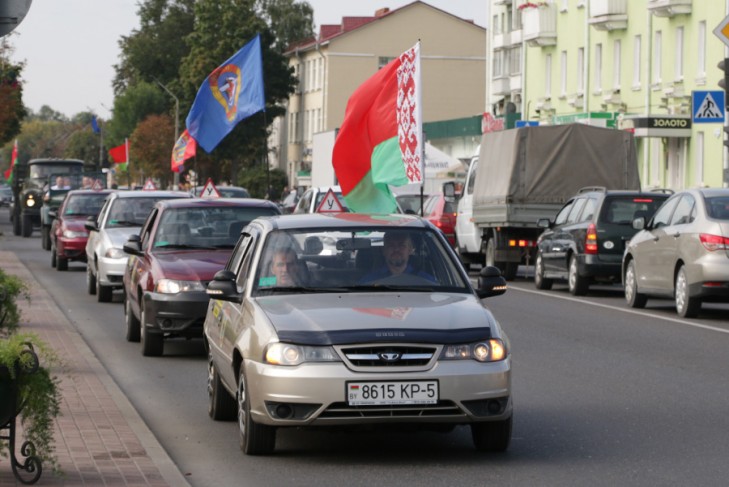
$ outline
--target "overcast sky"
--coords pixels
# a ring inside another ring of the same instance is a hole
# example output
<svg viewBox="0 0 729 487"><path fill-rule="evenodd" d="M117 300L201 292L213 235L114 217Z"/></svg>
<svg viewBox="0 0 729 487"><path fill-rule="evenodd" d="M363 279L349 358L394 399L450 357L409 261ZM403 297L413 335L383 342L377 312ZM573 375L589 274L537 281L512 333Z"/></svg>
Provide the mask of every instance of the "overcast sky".
<svg viewBox="0 0 729 487"><path fill-rule="evenodd" d="M12 60L27 62L23 72L25 104L37 112L44 104L70 117L80 112L90 110L105 118L109 118L113 103L112 80L119 53L118 40L140 26L137 17L137 0L33 0L27 15L10 39L15 51ZM314 10L314 19L317 27L322 24L338 24L343 16L367 16L384 7L394 9L409 4L412 0L308 0ZM482 27L486 26L488 0L429 0L425 2L457 16L474 21Z"/></svg>

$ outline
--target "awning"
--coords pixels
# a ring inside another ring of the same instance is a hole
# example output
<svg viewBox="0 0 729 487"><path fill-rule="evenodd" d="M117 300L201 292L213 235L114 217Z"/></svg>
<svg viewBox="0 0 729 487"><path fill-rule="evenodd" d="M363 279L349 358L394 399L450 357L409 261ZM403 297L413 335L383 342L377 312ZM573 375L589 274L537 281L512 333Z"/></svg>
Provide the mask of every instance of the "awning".
<svg viewBox="0 0 729 487"><path fill-rule="evenodd" d="M622 130L632 130L636 137L662 137L691 138L691 133L692 121L690 115L643 115L623 115L618 121L618 128Z"/></svg>

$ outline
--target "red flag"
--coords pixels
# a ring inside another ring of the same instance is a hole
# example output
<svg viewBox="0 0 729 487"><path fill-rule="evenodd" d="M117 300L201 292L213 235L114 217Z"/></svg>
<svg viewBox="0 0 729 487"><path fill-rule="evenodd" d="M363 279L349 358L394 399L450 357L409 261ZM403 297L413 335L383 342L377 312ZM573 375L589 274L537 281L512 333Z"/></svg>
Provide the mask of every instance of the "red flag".
<svg viewBox="0 0 729 487"><path fill-rule="evenodd" d="M128 139L125 139L125 144L112 148L108 151L114 163L125 163L129 162Z"/></svg>
<svg viewBox="0 0 729 487"><path fill-rule="evenodd" d="M197 141L190 135L187 129L181 134L173 149L171 160L171 170L174 172L181 172L184 167L184 161L196 155Z"/></svg>
<svg viewBox="0 0 729 487"><path fill-rule="evenodd" d="M11 156L11 160L9 168L4 172L4 178L8 183L12 182L12 171L17 159L18 153L18 143L16 138L12 151Z"/></svg>

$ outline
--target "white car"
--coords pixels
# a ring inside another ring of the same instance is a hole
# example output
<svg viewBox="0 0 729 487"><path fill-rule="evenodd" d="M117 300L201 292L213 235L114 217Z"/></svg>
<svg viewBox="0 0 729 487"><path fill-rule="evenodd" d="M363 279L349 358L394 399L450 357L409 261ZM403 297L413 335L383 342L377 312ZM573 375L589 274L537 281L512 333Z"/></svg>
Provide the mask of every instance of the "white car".
<svg viewBox="0 0 729 487"><path fill-rule="evenodd" d="M179 198L192 198L189 193L174 191L119 191L109 195L97 218L89 217L85 225L90 234L86 245L87 267L87 290L89 294L96 295L99 302L111 302L113 289L123 289L123 278L128 256L122 249L129 236L138 233L155 202L162 199Z"/></svg>
<svg viewBox="0 0 729 487"><path fill-rule="evenodd" d="M316 213L319 206L329 190L331 189L342 207L345 211L349 211L339 186L333 186L331 187L325 186L323 187L312 187L306 190L299 200L293 211L294 214L307 213Z"/></svg>

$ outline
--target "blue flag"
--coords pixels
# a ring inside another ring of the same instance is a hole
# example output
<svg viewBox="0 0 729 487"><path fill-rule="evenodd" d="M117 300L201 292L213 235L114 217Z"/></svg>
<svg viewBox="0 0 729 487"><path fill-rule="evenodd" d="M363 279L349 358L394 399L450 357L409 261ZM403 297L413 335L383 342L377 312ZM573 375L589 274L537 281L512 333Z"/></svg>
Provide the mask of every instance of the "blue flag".
<svg viewBox="0 0 729 487"><path fill-rule="evenodd" d="M260 111L265 109L262 62L260 35L257 35L235 54L211 73L200 87L186 120L186 125L189 133L206 152L210 153L231 130L242 120Z"/></svg>
<svg viewBox="0 0 729 487"><path fill-rule="evenodd" d="M101 133L100 132L100 129L98 124L96 116L94 115L92 118L91 123L93 132L97 134Z"/></svg>

